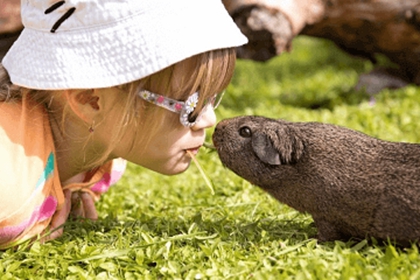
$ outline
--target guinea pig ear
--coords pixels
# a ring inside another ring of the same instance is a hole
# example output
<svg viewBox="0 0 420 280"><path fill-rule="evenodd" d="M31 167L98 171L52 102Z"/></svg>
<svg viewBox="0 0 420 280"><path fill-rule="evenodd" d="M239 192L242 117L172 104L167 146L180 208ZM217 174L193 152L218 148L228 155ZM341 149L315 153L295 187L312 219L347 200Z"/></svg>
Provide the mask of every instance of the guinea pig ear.
<svg viewBox="0 0 420 280"><path fill-rule="evenodd" d="M252 135L252 147L255 153L260 160L265 163L272 165L281 165L280 156L277 150L274 146L272 141L270 139L267 134L263 133L256 133Z"/></svg>
<svg viewBox="0 0 420 280"><path fill-rule="evenodd" d="M271 165L292 164L296 163L302 155L304 150L304 146L303 142L297 134L297 131L293 131L290 127L284 127L280 129L264 131L264 133L254 133L252 136L252 146L255 153L261 161Z"/></svg>
<svg viewBox="0 0 420 280"><path fill-rule="evenodd" d="M280 156L280 160L282 164L292 164L297 163L300 158L303 154L304 150L304 144L302 140L299 136L299 131L291 127L285 126L276 130L276 136L272 137L274 145L279 152Z"/></svg>

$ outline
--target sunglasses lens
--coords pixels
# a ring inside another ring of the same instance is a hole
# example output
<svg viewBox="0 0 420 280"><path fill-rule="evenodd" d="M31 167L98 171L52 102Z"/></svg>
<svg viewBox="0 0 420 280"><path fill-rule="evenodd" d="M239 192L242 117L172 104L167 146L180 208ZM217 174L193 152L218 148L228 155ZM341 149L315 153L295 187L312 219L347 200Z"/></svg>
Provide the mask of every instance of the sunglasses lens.
<svg viewBox="0 0 420 280"><path fill-rule="evenodd" d="M219 106L221 101L223 97L225 92L224 91L220 93L215 95L211 100L211 103L214 109L215 109Z"/></svg>
<svg viewBox="0 0 420 280"><path fill-rule="evenodd" d="M194 105L194 109L193 110L189 112L188 117L184 119L183 125L186 126L187 121L188 122L188 126L192 126L197 122L199 118L202 113L202 111L197 113ZM215 109L219 106L219 105L221 101L224 94L224 92L217 94L211 98L209 98L206 102L205 100L204 106L211 104L214 110ZM188 100L187 103L188 105Z"/></svg>

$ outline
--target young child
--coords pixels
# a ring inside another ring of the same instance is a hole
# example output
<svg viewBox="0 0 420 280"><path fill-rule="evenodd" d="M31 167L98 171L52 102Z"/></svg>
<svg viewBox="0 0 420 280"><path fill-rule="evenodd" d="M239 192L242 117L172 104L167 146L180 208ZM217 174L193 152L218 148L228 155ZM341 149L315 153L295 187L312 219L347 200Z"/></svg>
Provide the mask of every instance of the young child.
<svg viewBox="0 0 420 280"><path fill-rule="evenodd" d="M220 0L66 0L28 0L22 2L22 20L25 27L21 35L3 59L0 71L0 248L7 248L23 241L45 235L44 241L62 235L62 226L70 214L96 220L97 215L94 203L124 172L126 160L163 174L171 175L185 171L191 162L190 153L196 154L204 142L205 130L216 123L214 110L232 76L236 57L234 48L247 42L224 8Z"/></svg>

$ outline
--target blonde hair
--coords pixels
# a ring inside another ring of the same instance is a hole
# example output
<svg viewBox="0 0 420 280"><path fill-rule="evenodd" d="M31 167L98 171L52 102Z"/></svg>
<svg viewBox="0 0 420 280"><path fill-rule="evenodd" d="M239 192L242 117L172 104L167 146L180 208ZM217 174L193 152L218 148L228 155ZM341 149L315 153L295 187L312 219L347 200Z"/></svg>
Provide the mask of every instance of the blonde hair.
<svg viewBox="0 0 420 280"><path fill-rule="evenodd" d="M146 145L164 121L163 115L166 111L137 97L139 89L145 89L178 100L185 100L194 92L199 91L200 96L196 111L200 113L205 100L224 90L229 83L233 75L236 58L235 48L228 48L206 52L193 56L142 79L115 87L120 90L122 94L126 94L126 98L122 98L124 110L120 117L119 124L111 138L109 147L96 158L84 163L82 168L89 169L100 166L108 159L111 152L118 144L128 129L134 129L139 134L137 127L141 124L147 124L148 131L141 137L142 144ZM45 106L48 111L48 104L53 96L52 91L25 89L12 84L6 71L0 63L0 102L8 102L21 99L24 94L30 94L38 104ZM62 123L63 129L65 124L66 108L63 108Z"/></svg>

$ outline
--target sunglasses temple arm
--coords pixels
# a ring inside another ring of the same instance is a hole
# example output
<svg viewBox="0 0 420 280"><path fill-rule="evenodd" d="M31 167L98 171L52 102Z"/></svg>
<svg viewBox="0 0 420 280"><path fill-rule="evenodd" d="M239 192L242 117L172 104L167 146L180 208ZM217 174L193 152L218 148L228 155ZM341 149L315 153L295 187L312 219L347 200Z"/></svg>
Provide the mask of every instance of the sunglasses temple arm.
<svg viewBox="0 0 420 280"><path fill-rule="evenodd" d="M140 91L138 95L144 100L155 105L176 113L179 113L184 106L185 106L185 102L180 101L154 93L153 93L146 91ZM142 94L143 92L147 92L149 97L149 98L145 98ZM178 110L176 107L176 105L180 106ZM160 99L162 99L162 102L159 102ZM150 98L151 95L152 98Z"/></svg>

